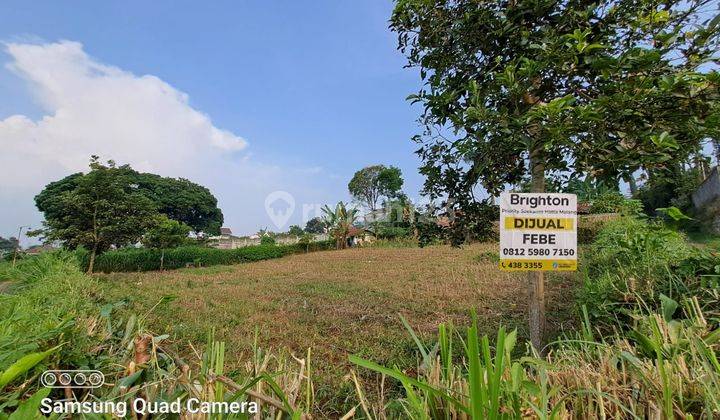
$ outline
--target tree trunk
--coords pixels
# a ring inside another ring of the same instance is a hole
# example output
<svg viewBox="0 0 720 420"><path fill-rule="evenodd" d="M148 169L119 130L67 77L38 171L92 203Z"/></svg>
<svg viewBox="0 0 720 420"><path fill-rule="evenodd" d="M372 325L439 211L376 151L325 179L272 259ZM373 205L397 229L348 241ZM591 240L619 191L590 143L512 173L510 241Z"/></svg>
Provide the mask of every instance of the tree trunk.
<svg viewBox="0 0 720 420"><path fill-rule="evenodd" d="M95 243L91 251L90 259L88 267L87 274L93 274L94 264L97 252L97 243Z"/></svg>
<svg viewBox="0 0 720 420"><path fill-rule="evenodd" d="M160 266L160 270L163 271L164 267L164 249L162 249L161 252Z"/></svg>
<svg viewBox="0 0 720 420"><path fill-rule="evenodd" d="M541 271L530 271L528 275L529 320L529 326L531 343L537 351L542 352L544 347L545 313L544 280L544 273ZM541 150L536 147L530 154L530 165L532 178L531 185L531 193L541 193L545 192L545 179L544 177L545 169L541 154Z"/></svg>

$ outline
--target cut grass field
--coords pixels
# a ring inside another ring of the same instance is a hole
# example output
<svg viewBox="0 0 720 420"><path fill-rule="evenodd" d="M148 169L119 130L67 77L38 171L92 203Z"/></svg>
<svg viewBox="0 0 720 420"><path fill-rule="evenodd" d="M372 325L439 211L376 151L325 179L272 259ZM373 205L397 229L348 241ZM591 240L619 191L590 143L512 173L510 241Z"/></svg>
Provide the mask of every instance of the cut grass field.
<svg viewBox="0 0 720 420"><path fill-rule="evenodd" d="M110 303L128 303L119 308L144 318L146 328L157 334L169 334L178 350L188 349L187 342L202 343L210 328L215 328L217 338L227 342L228 362L250 352L256 327L260 346L266 349L288 349L300 355L312 348L317 396L324 408L344 406L337 398L353 394L349 382L347 392L337 388L340 378L349 372L348 354L357 354L389 366L396 364L403 368L415 367L415 345L400 321L399 313L405 317L423 340L434 338L438 323L451 321L458 326L469 325L471 309L477 310L481 333L493 335L498 327L518 328L520 337L526 336L526 277L521 273L506 273L499 271L490 254L497 251L497 244L478 244L459 249L443 246L420 248L370 248L318 252L247 264L143 273L120 273L99 275L103 296ZM574 274L551 274L547 289L548 322L551 336L569 325L573 309Z"/></svg>

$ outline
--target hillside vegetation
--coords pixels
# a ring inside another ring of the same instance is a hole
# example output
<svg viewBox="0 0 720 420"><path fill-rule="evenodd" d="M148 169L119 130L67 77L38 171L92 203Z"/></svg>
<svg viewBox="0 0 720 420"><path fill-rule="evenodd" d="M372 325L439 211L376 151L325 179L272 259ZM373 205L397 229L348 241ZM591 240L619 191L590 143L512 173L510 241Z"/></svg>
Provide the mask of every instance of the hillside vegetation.
<svg viewBox="0 0 720 420"><path fill-rule="evenodd" d="M201 396L209 401L257 401L267 416L312 414L315 418L338 417L351 412L358 418L493 418L684 417L713 418L720 414L720 280L720 259L716 250L691 246L682 235L659 225L631 218L611 222L584 254L579 275L553 277L549 285L552 323L557 338L542 357L526 346L524 336L524 284L522 275L502 273L495 268L495 244L476 245L460 250L447 247L359 249L319 252L248 264L158 272L88 276L80 273L73 254L59 253L23 260L16 270L3 265L1 278L13 280L10 288L0 296L0 388L0 410L34 413L32 395L46 395L50 390L38 389L38 375L46 368L93 368L102 370L114 386L98 391L98 397L130 400L142 395L149 400Z"/></svg>

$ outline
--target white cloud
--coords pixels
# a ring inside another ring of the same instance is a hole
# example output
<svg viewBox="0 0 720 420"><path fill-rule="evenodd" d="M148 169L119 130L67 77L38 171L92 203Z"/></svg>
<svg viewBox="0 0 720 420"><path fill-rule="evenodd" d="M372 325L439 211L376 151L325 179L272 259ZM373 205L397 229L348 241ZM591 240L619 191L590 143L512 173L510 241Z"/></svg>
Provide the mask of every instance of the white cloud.
<svg viewBox="0 0 720 420"><path fill-rule="evenodd" d="M131 164L138 169L176 174L196 160L212 159L223 153L241 150L247 145L245 140L228 131L215 127L208 116L190 107L187 95L154 76L138 76L118 68L100 63L87 55L80 43L64 41L56 43L39 45L6 43L6 51L13 61L6 66L27 82L46 115L36 121L21 115L11 116L0 122L0 145L5 152L0 159L0 165L20 175L13 184L25 187L34 185L46 177L32 169L41 166L48 166L70 172L86 169L90 154L95 154Z"/></svg>
<svg viewBox="0 0 720 420"><path fill-rule="evenodd" d="M190 106L187 95L155 76L149 75L139 76L113 66L102 63L89 56L78 42L62 41L48 44L7 43L4 48L11 60L5 67L28 83L29 89L44 114L36 120L24 115L13 115L0 121L0 168L6 176L0 177L0 207L11 207L6 220L0 220L0 235L11 233L21 224L39 225L41 218L33 208L32 198L46 184L72 173L86 170L90 155L129 164L137 170L157 173L165 176L184 177L207 186L215 193L226 216L227 223L237 231L250 231L269 222L263 206L265 196L275 190L291 191L299 202L326 197L327 190L308 187L318 182L320 168L287 168L259 162L246 151L239 157L236 152L244 150L248 143L236 134L215 126L208 116Z"/></svg>

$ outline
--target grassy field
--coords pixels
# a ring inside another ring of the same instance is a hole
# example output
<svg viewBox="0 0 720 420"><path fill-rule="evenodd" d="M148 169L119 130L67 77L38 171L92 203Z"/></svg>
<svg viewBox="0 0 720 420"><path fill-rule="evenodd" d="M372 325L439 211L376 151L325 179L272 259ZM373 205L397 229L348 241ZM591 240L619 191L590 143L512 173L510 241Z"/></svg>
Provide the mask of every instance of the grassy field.
<svg viewBox="0 0 720 420"><path fill-rule="evenodd" d="M423 248L371 248L318 252L247 264L158 272L105 274L98 277L108 302L120 303L122 309L145 317L145 326L155 334L169 334L179 349L188 348L187 341L202 343L210 327L214 327L218 338L227 342L228 360L241 360L240 354L249 352L257 327L260 345L266 349L288 349L301 355L312 347L317 396L335 407L345 393L337 388L338 379L348 373L348 354L358 354L388 365L415 366L415 345L400 321L399 314L404 316L424 340L434 337L438 323L451 321L457 325L469 325L471 309L477 310L481 333L493 334L500 325L518 329L521 337L525 335L526 288L524 275L500 272L490 254L496 252L497 244L478 244L459 249L443 246ZM548 288L549 327L554 333L565 327L571 318L574 275L551 275Z"/></svg>

